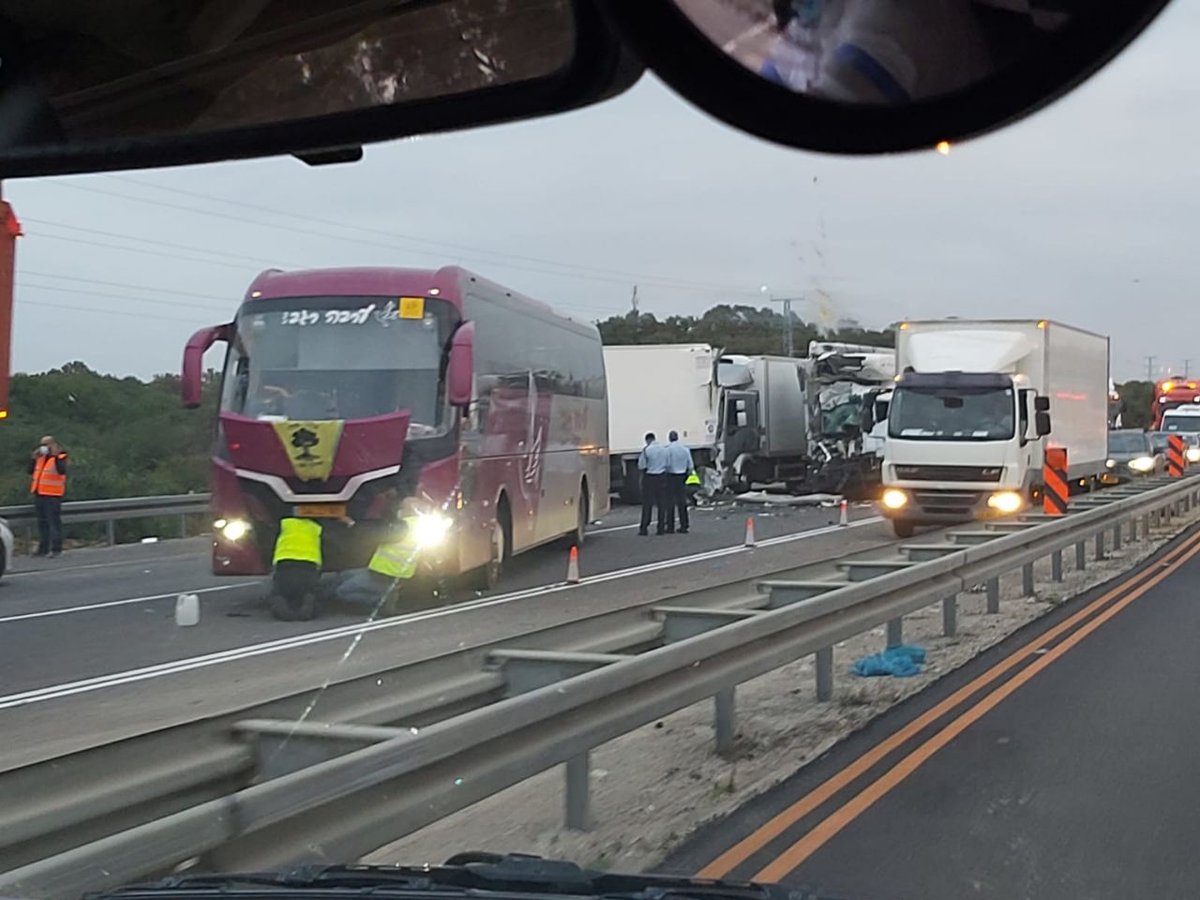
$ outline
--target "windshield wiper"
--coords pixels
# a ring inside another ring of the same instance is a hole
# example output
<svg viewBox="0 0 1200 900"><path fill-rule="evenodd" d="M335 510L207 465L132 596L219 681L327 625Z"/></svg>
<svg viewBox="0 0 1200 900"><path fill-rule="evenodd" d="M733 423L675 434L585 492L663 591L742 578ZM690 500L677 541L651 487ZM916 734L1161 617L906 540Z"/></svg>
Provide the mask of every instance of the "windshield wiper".
<svg viewBox="0 0 1200 900"><path fill-rule="evenodd" d="M325 897L366 894L413 898L471 897L487 900L558 897L597 900L831 900L835 898L785 886L715 881L663 875L634 875L589 871L569 862L543 859L535 856L470 853L457 855L440 866L307 866L275 872L173 875L155 882L135 884L100 893L87 894L84 900L159 900L163 897L180 898L277 897L281 894Z"/></svg>

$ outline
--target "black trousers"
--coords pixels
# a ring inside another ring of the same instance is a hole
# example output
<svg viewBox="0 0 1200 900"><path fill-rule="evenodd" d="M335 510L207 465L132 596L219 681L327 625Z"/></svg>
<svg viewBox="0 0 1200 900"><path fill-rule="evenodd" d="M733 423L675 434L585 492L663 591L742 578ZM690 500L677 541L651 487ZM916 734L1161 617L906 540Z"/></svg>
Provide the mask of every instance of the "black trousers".
<svg viewBox="0 0 1200 900"><path fill-rule="evenodd" d="M657 508L657 529L660 533L664 531L666 524L666 518L664 512L664 491L667 475L657 475L643 474L641 482L642 508L639 533L647 533L653 513Z"/></svg>
<svg viewBox="0 0 1200 900"><path fill-rule="evenodd" d="M666 516L666 531L674 531L676 523L676 514L678 514L679 530L685 532L689 530L688 498L686 488L686 480L689 475L685 474L668 474L664 476Z"/></svg>
<svg viewBox="0 0 1200 900"><path fill-rule="evenodd" d="M38 554L43 555L54 552L62 552L62 524L61 513L62 497L35 495L34 502L39 535Z"/></svg>

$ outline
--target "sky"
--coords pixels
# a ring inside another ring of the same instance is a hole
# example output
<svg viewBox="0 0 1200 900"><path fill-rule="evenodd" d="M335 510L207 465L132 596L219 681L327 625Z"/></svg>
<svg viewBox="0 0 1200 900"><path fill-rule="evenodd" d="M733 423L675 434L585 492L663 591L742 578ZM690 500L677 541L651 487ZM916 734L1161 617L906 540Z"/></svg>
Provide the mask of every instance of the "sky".
<svg viewBox="0 0 1200 900"><path fill-rule="evenodd" d="M247 285L261 269L360 265L434 266L458 263L585 320L627 312L635 284L642 312L697 315L716 303L763 304L770 295L804 298L794 309L805 319L851 318L877 328L907 317L1045 317L1110 335L1113 376L1119 380L1200 369L1194 310L1200 189L1195 160L1200 134L1200 78L1195 77L1194 47L1200 36L1200 5L1177 2L1123 56L1072 95L1013 127L950 150L870 158L842 158L777 147L730 129L693 108L649 75L626 94L594 107L551 118L370 146L359 164L313 168L291 158L110 174L6 181L4 189L26 228L18 250L14 361L16 371L42 371L77 359L102 372L142 377L177 370L184 342L195 329L230 319Z"/></svg>

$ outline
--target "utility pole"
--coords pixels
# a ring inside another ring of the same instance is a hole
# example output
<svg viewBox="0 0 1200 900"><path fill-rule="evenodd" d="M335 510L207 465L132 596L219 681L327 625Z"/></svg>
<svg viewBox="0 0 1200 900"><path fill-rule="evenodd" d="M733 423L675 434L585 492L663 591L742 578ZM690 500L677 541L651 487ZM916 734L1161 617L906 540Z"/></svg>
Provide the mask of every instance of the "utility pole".
<svg viewBox="0 0 1200 900"><path fill-rule="evenodd" d="M1147 381L1154 382L1153 373L1153 365L1157 357L1152 355L1145 356L1147 363Z"/></svg>
<svg viewBox="0 0 1200 900"><path fill-rule="evenodd" d="M638 315L638 287L635 283L633 287L631 299L631 315L636 319Z"/></svg>
<svg viewBox="0 0 1200 900"><path fill-rule="evenodd" d="M794 357L794 336L793 332L794 324L791 311L791 303L796 302L802 302L802 298L778 298L772 297L769 302L782 304L782 312L784 319L784 354L789 357Z"/></svg>

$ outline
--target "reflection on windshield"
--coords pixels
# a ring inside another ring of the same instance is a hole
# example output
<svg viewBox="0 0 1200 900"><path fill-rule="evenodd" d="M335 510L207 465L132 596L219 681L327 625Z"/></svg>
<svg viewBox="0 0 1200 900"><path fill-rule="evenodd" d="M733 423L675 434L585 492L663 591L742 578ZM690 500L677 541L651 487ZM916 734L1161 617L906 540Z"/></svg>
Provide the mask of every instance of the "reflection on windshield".
<svg viewBox="0 0 1200 900"><path fill-rule="evenodd" d="M406 410L411 413L413 436L437 431L443 420L438 368L448 327L440 321L446 314L443 303L428 300L408 318L399 317L395 301L378 298L318 298L299 300L268 300L247 303L238 318L236 339L231 343L221 409L253 418L303 420L360 419Z"/></svg>
<svg viewBox="0 0 1200 900"><path fill-rule="evenodd" d="M1014 394L1012 388L969 391L949 389L928 389L897 388L891 404L889 419L889 436L906 439L945 440L1007 440L1014 436Z"/></svg>

